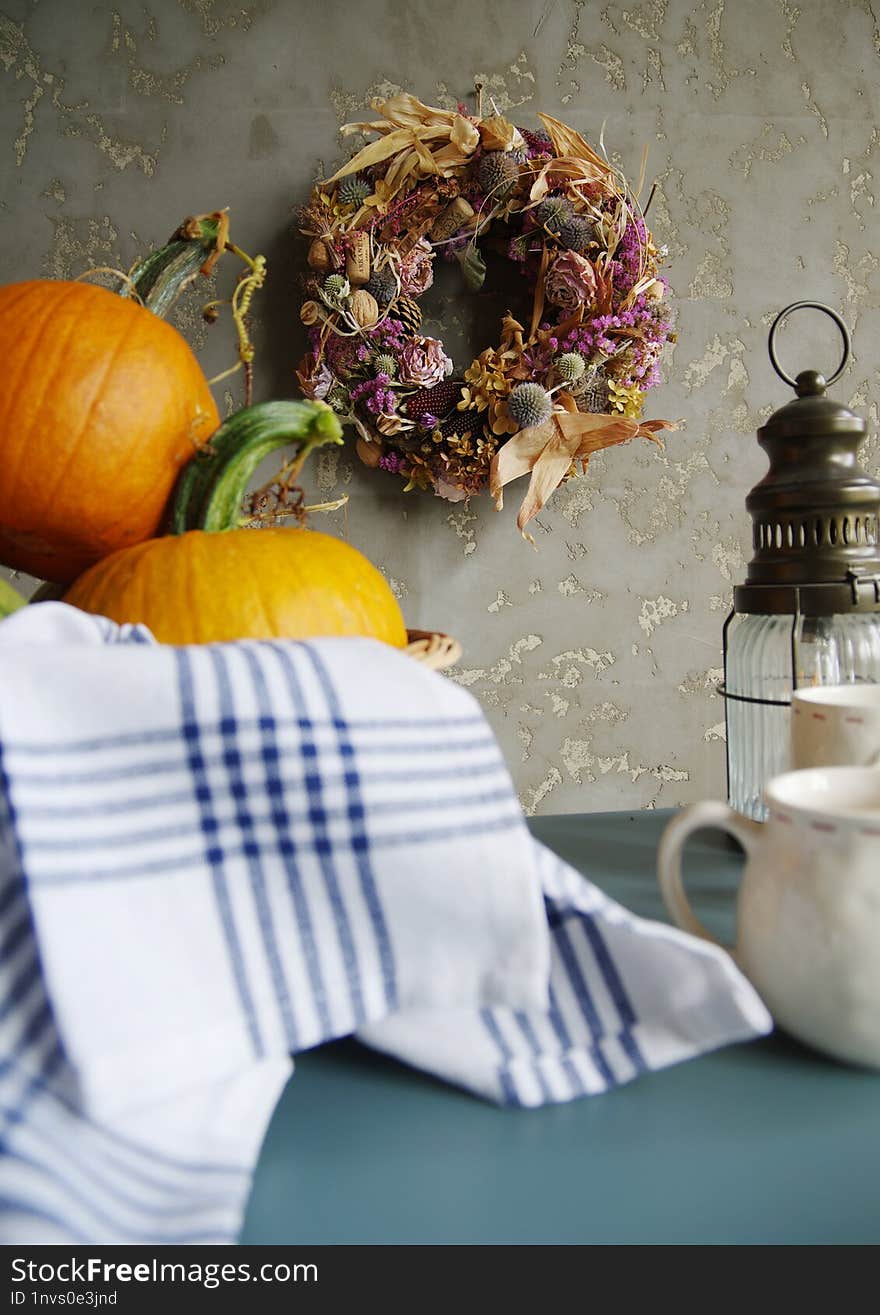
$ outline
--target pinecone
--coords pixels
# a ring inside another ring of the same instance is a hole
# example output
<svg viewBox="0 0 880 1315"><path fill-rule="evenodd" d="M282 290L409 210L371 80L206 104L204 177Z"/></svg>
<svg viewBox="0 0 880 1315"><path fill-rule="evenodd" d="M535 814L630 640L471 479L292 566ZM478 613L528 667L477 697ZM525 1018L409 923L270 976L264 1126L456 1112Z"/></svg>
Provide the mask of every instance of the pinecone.
<svg viewBox="0 0 880 1315"><path fill-rule="evenodd" d="M563 246L581 255L597 237L597 232L594 224L584 216L575 214L562 224L559 230L559 239Z"/></svg>
<svg viewBox="0 0 880 1315"><path fill-rule="evenodd" d="M347 206L360 206L372 192L372 186L362 174L357 173L352 175L348 175L341 180L337 189L337 198L340 204Z"/></svg>
<svg viewBox="0 0 880 1315"><path fill-rule="evenodd" d="M432 415L442 419L461 399L461 383L453 380L445 380L431 388L420 390L407 398L404 407L407 418L418 422L426 415Z"/></svg>
<svg viewBox="0 0 880 1315"><path fill-rule="evenodd" d="M579 381L571 390L572 394L576 397L579 409L583 411L598 414L605 413L608 409L610 391L604 369L600 366L590 366Z"/></svg>
<svg viewBox="0 0 880 1315"><path fill-rule="evenodd" d="M422 313L417 303L411 297L402 296L397 299L394 308L394 317L402 323L409 336L416 336L422 324Z"/></svg>
<svg viewBox="0 0 880 1315"><path fill-rule="evenodd" d="M389 267L381 270L374 271L365 286L365 290L373 296L379 305L383 307L389 304L396 296L398 288L397 281L393 272Z"/></svg>
<svg viewBox="0 0 880 1315"><path fill-rule="evenodd" d="M571 203L563 196L551 195L539 204L534 212L537 223L551 233L558 236L563 227L573 216Z"/></svg>
<svg viewBox="0 0 880 1315"><path fill-rule="evenodd" d="M494 200L503 199L512 189L518 178L517 164L508 153L501 151L489 151L481 157L477 170L477 177L480 188Z"/></svg>
<svg viewBox="0 0 880 1315"><path fill-rule="evenodd" d="M537 383L527 382L515 385L508 398L508 409L512 417L522 430L540 425L550 418L553 404L550 395Z"/></svg>

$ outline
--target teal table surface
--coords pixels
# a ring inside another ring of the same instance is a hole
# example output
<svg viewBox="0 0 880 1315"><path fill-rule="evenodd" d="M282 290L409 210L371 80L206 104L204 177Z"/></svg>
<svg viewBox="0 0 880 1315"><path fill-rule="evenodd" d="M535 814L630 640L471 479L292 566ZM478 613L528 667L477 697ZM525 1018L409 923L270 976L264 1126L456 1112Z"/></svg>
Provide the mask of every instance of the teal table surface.
<svg viewBox="0 0 880 1315"><path fill-rule="evenodd" d="M345 1040L301 1056L266 1135L241 1238L242 1243L877 1243L880 1239L880 1076L831 1063L778 1034L767 1039L726 1049L648 1076L602 1096L531 1111L499 1109ZM665 918L654 875L657 840L670 814L658 811L540 818L531 822L533 833L620 902L643 916ZM703 832L690 842L685 872L696 907L713 930L729 936L741 856L718 837Z"/></svg>

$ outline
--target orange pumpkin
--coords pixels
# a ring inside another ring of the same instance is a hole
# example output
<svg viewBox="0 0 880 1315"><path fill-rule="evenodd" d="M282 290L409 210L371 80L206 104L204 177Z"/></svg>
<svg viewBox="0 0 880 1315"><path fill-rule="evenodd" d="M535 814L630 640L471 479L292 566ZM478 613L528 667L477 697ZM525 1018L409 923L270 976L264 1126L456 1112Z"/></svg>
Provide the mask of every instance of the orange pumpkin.
<svg viewBox="0 0 880 1315"><path fill-rule="evenodd" d="M200 366L183 337L171 326L133 301L90 284L38 279L0 288L0 356L5 374L0 410L0 563L49 580L69 581L97 559L155 534L179 469L219 426L219 415Z"/></svg>
<svg viewBox="0 0 880 1315"><path fill-rule="evenodd" d="M145 624L159 641L177 645L251 638L308 638L339 635L365 635L401 648L407 641L405 625L397 601L379 571L355 548L326 534L301 528L277 528L260 530L243 529L212 533L196 530L151 540L113 554L90 568L65 594L65 601L91 613L103 615L119 623L138 622Z"/></svg>

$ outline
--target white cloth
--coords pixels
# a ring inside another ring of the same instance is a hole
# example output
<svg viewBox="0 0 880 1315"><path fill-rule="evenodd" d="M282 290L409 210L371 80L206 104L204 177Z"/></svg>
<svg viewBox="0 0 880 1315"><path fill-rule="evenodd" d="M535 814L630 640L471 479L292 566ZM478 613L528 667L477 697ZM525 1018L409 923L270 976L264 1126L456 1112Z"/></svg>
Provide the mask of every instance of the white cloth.
<svg viewBox="0 0 880 1315"><path fill-rule="evenodd" d="M631 916L530 837L495 740L470 694L374 641L253 642L178 649L154 644L146 631L82 615L61 604L40 604L0 623L0 1116L2 1127L0 1241L234 1241L263 1133L296 1052L347 1034L498 1102L535 1105L608 1089L650 1070L770 1029L767 1011L724 953L675 931Z"/></svg>

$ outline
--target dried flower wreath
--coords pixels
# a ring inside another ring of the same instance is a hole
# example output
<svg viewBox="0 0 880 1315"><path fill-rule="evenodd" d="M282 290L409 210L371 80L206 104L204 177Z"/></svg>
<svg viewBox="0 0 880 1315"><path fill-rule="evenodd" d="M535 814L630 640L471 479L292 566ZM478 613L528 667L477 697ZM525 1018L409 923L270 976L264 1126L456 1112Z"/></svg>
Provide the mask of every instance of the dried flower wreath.
<svg viewBox="0 0 880 1315"><path fill-rule="evenodd" d="M625 178L576 132L544 113L540 132L517 128L501 116L482 117L427 106L409 94L372 102L381 119L345 125L342 132L379 134L312 194L300 214L301 231L310 241L301 318L309 331L309 349L297 372L304 396L323 399L358 431L357 451L364 463L402 477L408 489L425 488L456 502L489 488L500 509L504 485L529 471L532 477L516 523L522 532L560 482L585 469L591 453L639 436L654 440L671 422L640 420L646 390L659 381L658 358L671 333L663 279L656 274L661 257ZM458 380L441 339L423 336L419 298L431 287L436 254L458 261L468 290L481 289L486 265L476 241L490 229L533 289L529 328L505 315L498 345L482 351Z"/></svg>

